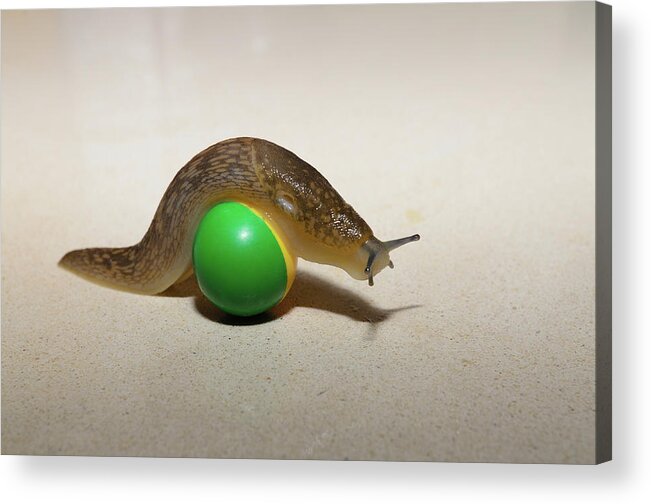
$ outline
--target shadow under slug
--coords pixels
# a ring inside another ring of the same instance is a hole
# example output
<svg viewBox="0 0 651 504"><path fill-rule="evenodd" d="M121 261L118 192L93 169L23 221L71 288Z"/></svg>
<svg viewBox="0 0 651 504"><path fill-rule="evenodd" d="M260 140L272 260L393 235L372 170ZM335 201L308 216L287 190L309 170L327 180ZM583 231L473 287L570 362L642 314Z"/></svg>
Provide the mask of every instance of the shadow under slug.
<svg viewBox="0 0 651 504"><path fill-rule="evenodd" d="M306 272L299 272L290 291L282 302L264 313L250 317L240 317L224 313L207 299L200 290L194 275L182 282L169 288L159 295L169 297L194 297L194 304L196 311L212 321L231 326L243 326L263 324L280 318L297 306L317 309L345 316L356 321L369 323L374 325L388 320L392 314L401 311L419 307L423 305L411 305L390 309L384 309L376 307L357 294L353 292Z"/></svg>

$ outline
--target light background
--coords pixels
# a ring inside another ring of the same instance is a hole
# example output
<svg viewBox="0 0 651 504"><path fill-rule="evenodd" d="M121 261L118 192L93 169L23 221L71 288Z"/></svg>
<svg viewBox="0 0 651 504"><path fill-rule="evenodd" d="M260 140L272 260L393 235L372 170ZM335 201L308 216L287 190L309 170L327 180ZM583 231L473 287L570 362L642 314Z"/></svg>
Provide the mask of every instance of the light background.
<svg viewBox="0 0 651 504"><path fill-rule="evenodd" d="M595 502L610 502L614 499L641 500L649 495L648 463L649 437L646 427L650 421L648 396L649 368L645 364L649 352L648 287L650 283L648 262L642 260L651 254L648 225L649 203L646 192L649 185L647 137L649 116L648 96L642 91L650 87L647 55L650 49L648 25L648 2L616 0L614 21L614 126L614 271L614 315L615 461L598 467L536 466L437 464L310 463L250 461L202 461L26 457L4 457L0 458L2 491L16 502L34 499L78 501L91 495L100 502L157 496L160 502L174 502L188 495L205 499L226 495L233 501L265 498L273 500L329 502L333 500L372 499L378 502L395 502L396 498L453 497L460 502L492 501L509 502L547 502L551 499L590 499Z"/></svg>
<svg viewBox="0 0 651 504"><path fill-rule="evenodd" d="M594 4L529 4L100 11L14 13L3 16L3 293L3 449L4 453L216 457L591 463L594 452ZM318 167L382 238L421 232L422 242L394 253L396 270L382 274L373 290L333 268L301 263L296 285L270 322L235 327L210 308L193 284L171 296L145 297L100 288L54 266L63 253L75 247L135 244L145 230L168 182L189 157L216 141L241 134L273 139Z"/></svg>

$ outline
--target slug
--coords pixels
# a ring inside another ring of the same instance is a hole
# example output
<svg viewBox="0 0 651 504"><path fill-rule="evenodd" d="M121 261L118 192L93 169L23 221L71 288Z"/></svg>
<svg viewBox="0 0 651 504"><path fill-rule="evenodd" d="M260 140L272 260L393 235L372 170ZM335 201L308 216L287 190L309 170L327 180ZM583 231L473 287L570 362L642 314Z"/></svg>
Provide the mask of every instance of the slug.
<svg viewBox="0 0 651 504"><path fill-rule="evenodd" d="M316 169L291 152L269 141L247 137L239 137L219 142L200 152L179 170L165 192L149 227L141 241L134 246L117 248L88 248L67 252L60 261L59 265L88 280L110 287L142 294L158 294L192 274L192 250L194 235L203 216L216 204L223 201L238 201L256 208L268 221L293 254L306 260L342 268L355 279L367 280L372 287L374 276L387 266L394 268L388 252L402 245L420 239L419 235L383 242L377 239L368 225Z"/></svg>

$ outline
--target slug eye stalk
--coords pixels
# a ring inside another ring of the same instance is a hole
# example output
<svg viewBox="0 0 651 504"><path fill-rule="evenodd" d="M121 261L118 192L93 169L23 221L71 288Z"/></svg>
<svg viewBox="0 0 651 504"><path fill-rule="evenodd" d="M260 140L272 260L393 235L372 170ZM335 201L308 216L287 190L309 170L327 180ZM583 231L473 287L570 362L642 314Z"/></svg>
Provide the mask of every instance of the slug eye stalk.
<svg viewBox="0 0 651 504"><path fill-rule="evenodd" d="M382 267L387 265L392 269L394 268L394 264L389 258L389 252L408 243L420 240L420 234L415 234L411 236L393 240L382 242L376 239L369 240L366 245L369 252L369 256L365 270L368 280L369 286L374 286L373 273L373 267L379 256L386 256L386 262Z"/></svg>

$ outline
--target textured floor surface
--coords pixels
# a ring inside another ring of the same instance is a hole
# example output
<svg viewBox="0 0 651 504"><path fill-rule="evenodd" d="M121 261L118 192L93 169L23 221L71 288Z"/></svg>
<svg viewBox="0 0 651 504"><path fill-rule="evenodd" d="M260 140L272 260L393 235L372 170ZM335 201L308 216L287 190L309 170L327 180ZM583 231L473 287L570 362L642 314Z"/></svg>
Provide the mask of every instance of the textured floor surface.
<svg viewBox="0 0 651 504"><path fill-rule="evenodd" d="M591 463L594 459L594 204L594 6L589 3L513 4L483 5L259 8L2 12L2 453ZM334 268L302 262L292 293L271 314L244 325L219 313L203 299L192 279L163 296L139 296L98 287L55 266L66 251L79 247L129 245L140 240L169 181L191 156L216 141L241 134L266 138L287 147L319 169L383 240L419 232L423 239L393 253L396 268L379 274L373 289Z"/></svg>

